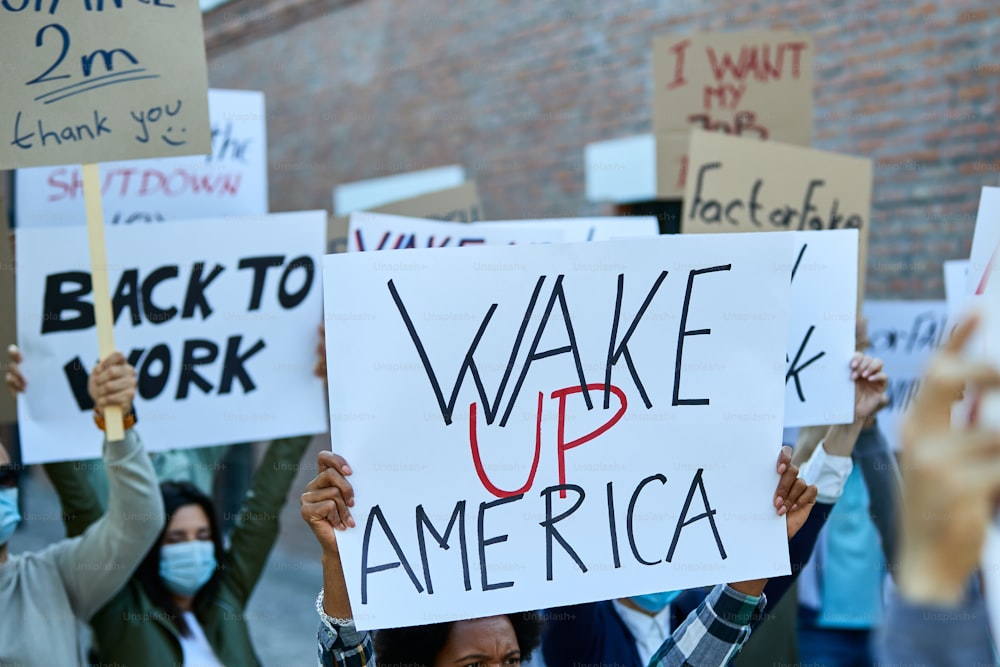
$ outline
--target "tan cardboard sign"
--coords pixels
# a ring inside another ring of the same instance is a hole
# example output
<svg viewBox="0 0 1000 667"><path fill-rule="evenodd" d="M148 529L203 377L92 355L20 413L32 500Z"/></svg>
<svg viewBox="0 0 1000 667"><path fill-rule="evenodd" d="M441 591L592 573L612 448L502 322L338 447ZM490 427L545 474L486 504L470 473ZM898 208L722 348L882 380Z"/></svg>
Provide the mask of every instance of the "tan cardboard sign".
<svg viewBox="0 0 1000 667"><path fill-rule="evenodd" d="M207 72L201 10L197 2L174 0L15 0L0 4L0 169L201 154L211 152L207 97Z"/></svg>
<svg viewBox="0 0 1000 667"><path fill-rule="evenodd" d="M690 177L685 188L682 221L682 233L753 232L859 228L859 296L864 294L864 280L869 233L873 175L873 165L871 160L771 142L766 143L712 132L693 131L690 144Z"/></svg>
<svg viewBox="0 0 1000 667"><path fill-rule="evenodd" d="M400 200L369 209L373 212L404 216L448 221L475 222L484 219L483 211L475 181L467 181L461 185L406 199ZM335 216L330 218L328 225L328 253L346 252L349 216Z"/></svg>
<svg viewBox="0 0 1000 667"><path fill-rule="evenodd" d="M14 265L12 249L12 238L8 227L6 202L0 197L0 376L6 373L8 361L7 346L17 342L15 321L16 323L14 272ZM0 424L9 424L17 421L16 401L4 387L0 394Z"/></svg>
<svg viewBox="0 0 1000 667"><path fill-rule="evenodd" d="M654 40L654 98L653 127L657 142L657 191L660 198L677 198L683 194L688 172L687 150L689 130L699 129L805 146L811 145L812 126L813 45L811 35L786 31L755 31L734 33L704 33L686 36L664 36Z"/></svg>

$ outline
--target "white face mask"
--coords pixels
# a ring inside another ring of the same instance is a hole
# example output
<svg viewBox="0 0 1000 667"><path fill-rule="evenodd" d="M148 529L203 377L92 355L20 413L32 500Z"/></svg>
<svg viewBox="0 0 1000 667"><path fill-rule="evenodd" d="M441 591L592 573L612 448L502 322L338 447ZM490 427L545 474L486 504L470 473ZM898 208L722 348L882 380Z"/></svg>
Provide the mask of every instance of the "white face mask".
<svg viewBox="0 0 1000 667"><path fill-rule="evenodd" d="M159 572L160 576L168 590L180 596L194 596L211 578L217 567L213 542L208 540L195 540L162 546Z"/></svg>
<svg viewBox="0 0 1000 667"><path fill-rule="evenodd" d="M18 505L19 494L18 493L18 488L0 488L0 546L7 544L22 519Z"/></svg>

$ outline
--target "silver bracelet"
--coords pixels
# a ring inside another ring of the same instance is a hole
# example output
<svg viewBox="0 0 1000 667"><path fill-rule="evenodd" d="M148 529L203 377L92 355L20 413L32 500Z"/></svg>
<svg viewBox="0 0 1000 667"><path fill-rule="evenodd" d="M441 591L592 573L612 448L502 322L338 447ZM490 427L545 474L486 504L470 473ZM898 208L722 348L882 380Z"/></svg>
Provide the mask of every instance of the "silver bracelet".
<svg viewBox="0 0 1000 667"><path fill-rule="evenodd" d="M351 625L354 623L353 618L340 618L329 616L324 609L324 589L321 589L316 600L316 610L321 619L332 625L341 626L341 627Z"/></svg>

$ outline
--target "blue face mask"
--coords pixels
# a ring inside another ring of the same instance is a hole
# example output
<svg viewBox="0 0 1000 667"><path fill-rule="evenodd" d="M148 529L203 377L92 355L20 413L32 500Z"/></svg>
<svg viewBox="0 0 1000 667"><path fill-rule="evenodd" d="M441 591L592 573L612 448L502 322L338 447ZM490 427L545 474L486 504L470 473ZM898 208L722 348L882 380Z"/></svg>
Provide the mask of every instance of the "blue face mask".
<svg viewBox="0 0 1000 667"><path fill-rule="evenodd" d="M167 589L179 596L194 596L211 578L216 569L217 563L214 551L214 542L206 540L195 540L166 545L161 548L161 553L159 573Z"/></svg>
<svg viewBox="0 0 1000 667"><path fill-rule="evenodd" d="M674 601L683 591L677 590L650 594L633 596L629 599L643 610L649 613L654 614L658 613Z"/></svg>
<svg viewBox="0 0 1000 667"><path fill-rule="evenodd" d="M11 538L15 530L22 519L18 506L18 488L0 488L0 546L7 544Z"/></svg>

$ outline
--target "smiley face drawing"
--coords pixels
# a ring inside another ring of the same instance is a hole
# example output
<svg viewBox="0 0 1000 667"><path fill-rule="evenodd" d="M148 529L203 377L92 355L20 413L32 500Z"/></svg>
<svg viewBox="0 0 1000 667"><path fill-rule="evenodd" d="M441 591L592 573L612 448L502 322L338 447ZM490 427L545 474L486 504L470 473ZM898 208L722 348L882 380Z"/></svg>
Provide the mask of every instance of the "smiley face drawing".
<svg viewBox="0 0 1000 667"><path fill-rule="evenodd" d="M181 146L186 144L186 139L182 139L173 135L174 129L171 125L160 138L167 144L174 147ZM186 128L181 128L179 133L182 134L186 133Z"/></svg>

